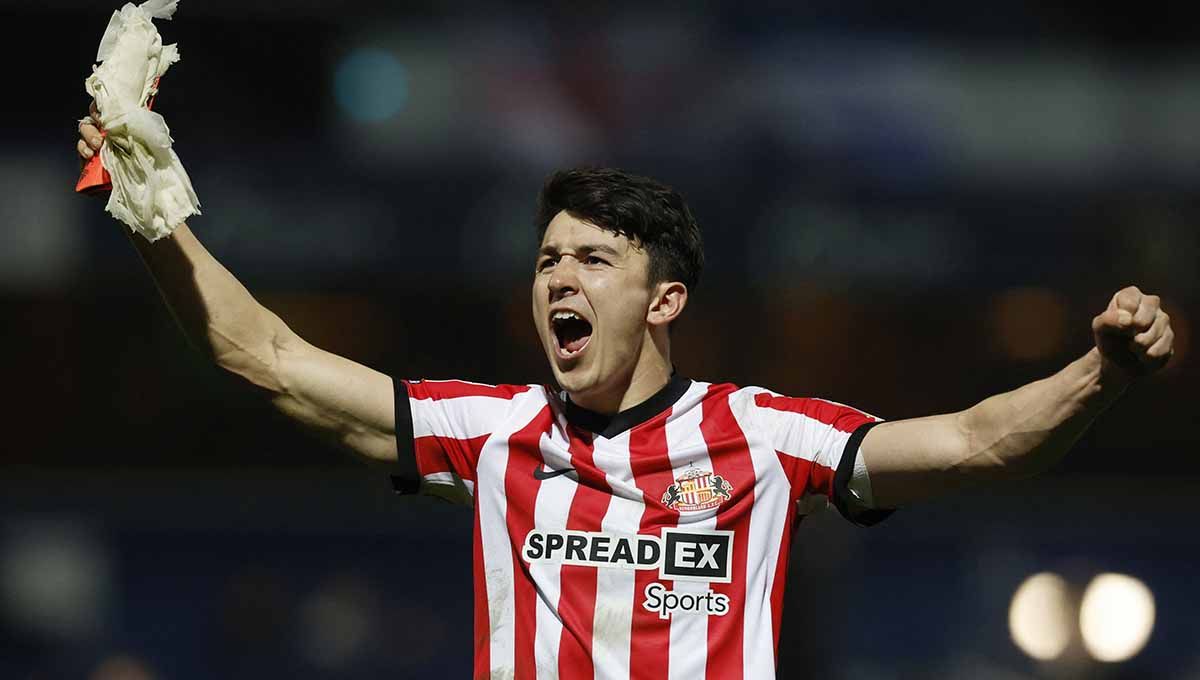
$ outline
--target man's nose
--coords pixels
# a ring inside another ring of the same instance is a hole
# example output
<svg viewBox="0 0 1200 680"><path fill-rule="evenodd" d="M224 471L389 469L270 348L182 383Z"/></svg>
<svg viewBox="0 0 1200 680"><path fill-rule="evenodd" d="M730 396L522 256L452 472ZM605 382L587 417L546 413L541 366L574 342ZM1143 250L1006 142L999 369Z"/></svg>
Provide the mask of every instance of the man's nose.
<svg viewBox="0 0 1200 680"><path fill-rule="evenodd" d="M578 292L577 264L572 257L562 257L555 267L548 284L550 292L551 302L555 301L572 294Z"/></svg>

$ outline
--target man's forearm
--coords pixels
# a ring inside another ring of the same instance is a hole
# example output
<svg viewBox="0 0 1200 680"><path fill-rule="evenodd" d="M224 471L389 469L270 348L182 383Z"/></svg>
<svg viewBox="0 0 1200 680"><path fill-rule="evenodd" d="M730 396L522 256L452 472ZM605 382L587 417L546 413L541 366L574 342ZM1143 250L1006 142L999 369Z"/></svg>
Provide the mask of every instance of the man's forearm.
<svg viewBox="0 0 1200 680"><path fill-rule="evenodd" d="M238 280L207 251L184 223L169 236L152 243L133 233L129 236L153 277L165 302L191 344L219 365L241 375L264 387L273 388L277 335L286 328L273 313L261 306Z"/></svg>
<svg viewBox="0 0 1200 680"><path fill-rule="evenodd" d="M978 465L979 477L1024 478L1043 471L1062 458L1099 414L1118 398L1125 388L1125 384L1103 376L1101 354L1095 348L1054 375L1009 392L990 397L962 413L962 421L967 438L967 453Z"/></svg>
<svg viewBox="0 0 1200 680"><path fill-rule="evenodd" d="M882 423L870 431L862 443L862 453L870 479L875 504L879 507L896 507L943 494L979 481L1025 478L1047 469L1066 453L1095 418L1123 392L1125 383L1103 374L1100 355L1095 348L1054 375L989 398L968 409L955 413Z"/></svg>

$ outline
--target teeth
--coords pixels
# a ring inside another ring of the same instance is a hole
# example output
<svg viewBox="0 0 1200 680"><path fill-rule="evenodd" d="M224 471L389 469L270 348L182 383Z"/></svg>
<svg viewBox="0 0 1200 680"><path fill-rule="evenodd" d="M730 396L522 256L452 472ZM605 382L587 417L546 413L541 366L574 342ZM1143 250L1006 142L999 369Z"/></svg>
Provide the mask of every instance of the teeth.
<svg viewBox="0 0 1200 680"><path fill-rule="evenodd" d="M573 312L567 311L560 311L553 314L552 319L555 320L568 320L572 319L581 320L583 319L578 315Z"/></svg>

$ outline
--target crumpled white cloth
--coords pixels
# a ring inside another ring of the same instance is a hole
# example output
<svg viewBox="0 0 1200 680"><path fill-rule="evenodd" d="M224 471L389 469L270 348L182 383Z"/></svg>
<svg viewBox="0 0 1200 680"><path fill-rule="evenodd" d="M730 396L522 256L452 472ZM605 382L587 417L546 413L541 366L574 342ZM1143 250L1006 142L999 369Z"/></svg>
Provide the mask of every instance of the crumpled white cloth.
<svg viewBox="0 0 1200 680"><path fill-rule="evenodd" d="M155 80L180 58L175 44L164 45L152 19L171 19L179 0L147 0L138 6L128 3L114 13L100 43L93 72L85 81L86 90L96 101L106 139L100 151L101 161L110 174L113 188L106 206L109 213L151 241L167 236L189 216L200 213L198 199L187 174L173 148L169 129L162 116L145 108L149 99L155 92Z"/></svg>

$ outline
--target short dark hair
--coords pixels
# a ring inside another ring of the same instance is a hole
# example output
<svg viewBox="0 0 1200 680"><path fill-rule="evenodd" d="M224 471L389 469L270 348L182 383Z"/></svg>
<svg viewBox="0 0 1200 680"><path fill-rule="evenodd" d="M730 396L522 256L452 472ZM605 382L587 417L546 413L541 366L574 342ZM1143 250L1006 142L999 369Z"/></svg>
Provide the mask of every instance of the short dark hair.
<svg viewBox="0 0 1200 680"><path fill-rule="evenodd" d="M625 236L647 251L649 258L648 281L650 285L666 281L680 281L691 291L697 287L704 262L703 246L699 227L682 197L674 189L652 179L609 168L586 167L557 171L546 180L538 199L537 216L538 238L540 242L553 218L562 211L602 228Z"/></svg>

